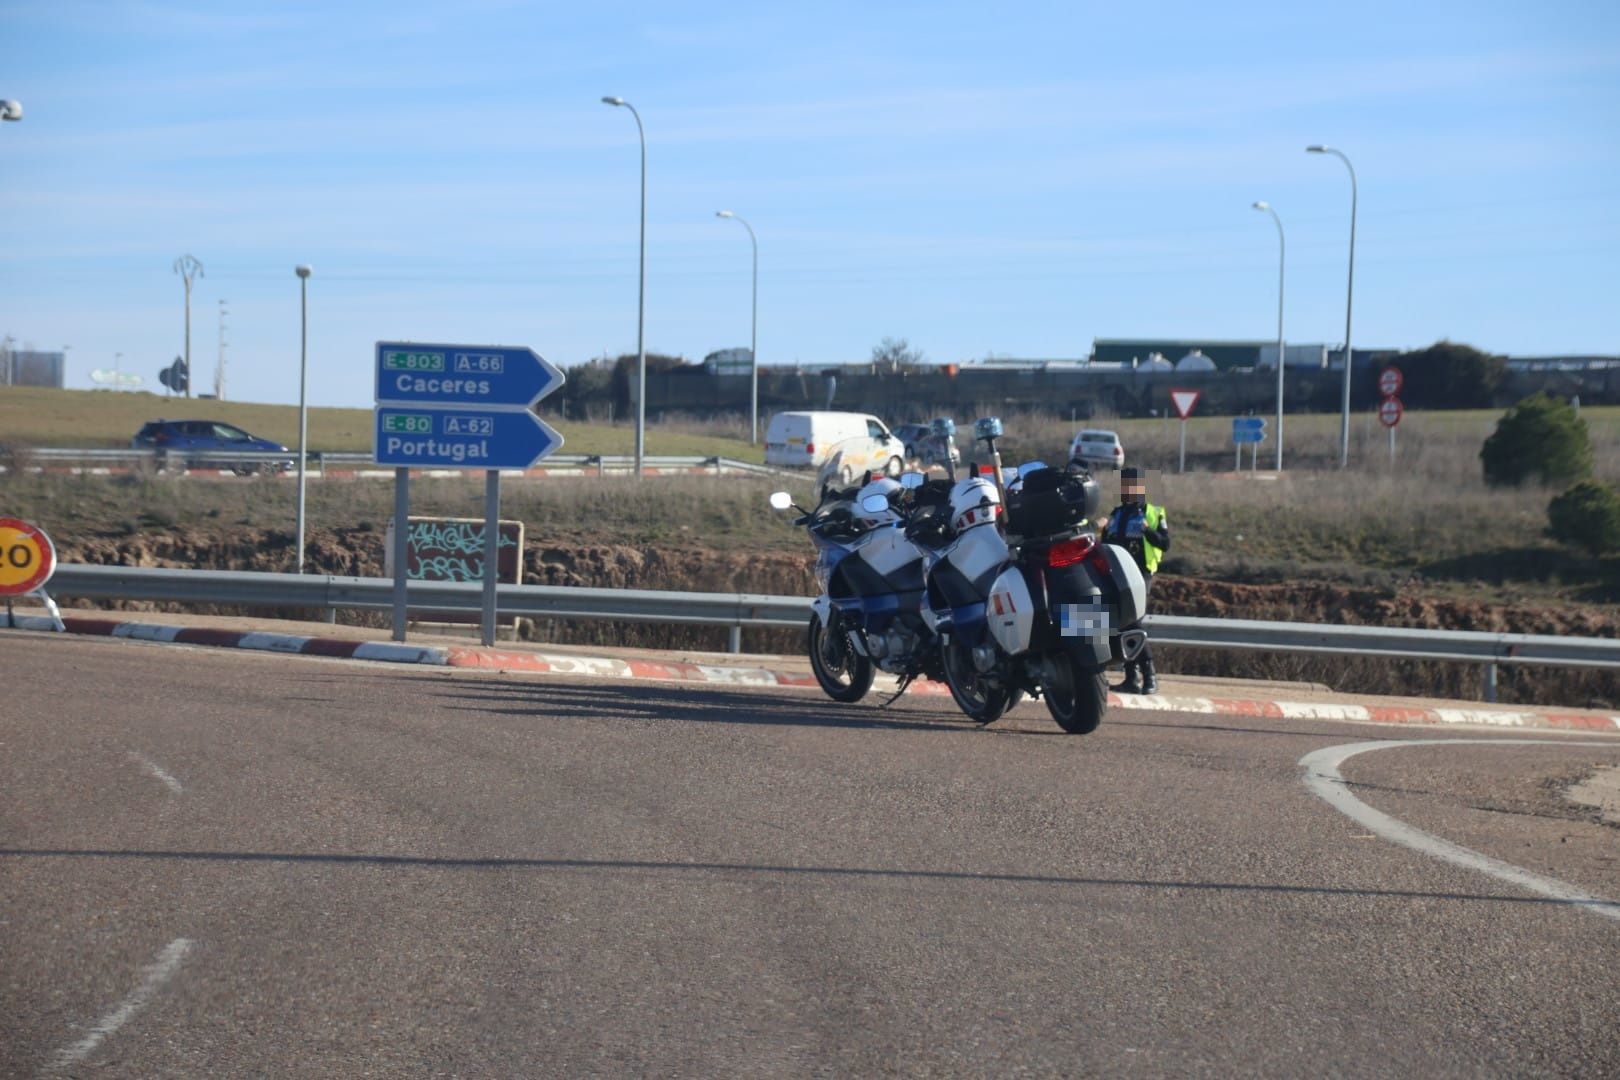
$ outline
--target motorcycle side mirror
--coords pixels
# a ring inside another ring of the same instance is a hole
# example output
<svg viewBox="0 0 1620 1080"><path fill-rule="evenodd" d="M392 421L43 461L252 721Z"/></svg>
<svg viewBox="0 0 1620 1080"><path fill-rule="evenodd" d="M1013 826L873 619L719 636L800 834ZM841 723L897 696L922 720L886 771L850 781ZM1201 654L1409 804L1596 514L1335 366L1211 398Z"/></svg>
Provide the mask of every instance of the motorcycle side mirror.
<svg viewBox="0 0 1620 1080"><path fill-rule="evenodd" d="M861 506L863 511L870 514L878 514L888 511L890 507L887 496L875 493L866 496L861 501Z"/></svg>
<svg viewBox="0 0 1620 1080"><path fill-rule="evenodd" d="M922 473L916 472L905 472L898 478L903 489L912 490L922 487L926 481L925 477Z"/></svg>
<svg viewBox="0 0 1620 1080"><path fill-rule="evenodd" d="M769 502L772 508L779 510L786 510L792 507L792 499L790 494L785 491L779 491L772 493L769 497Z"/></svg>

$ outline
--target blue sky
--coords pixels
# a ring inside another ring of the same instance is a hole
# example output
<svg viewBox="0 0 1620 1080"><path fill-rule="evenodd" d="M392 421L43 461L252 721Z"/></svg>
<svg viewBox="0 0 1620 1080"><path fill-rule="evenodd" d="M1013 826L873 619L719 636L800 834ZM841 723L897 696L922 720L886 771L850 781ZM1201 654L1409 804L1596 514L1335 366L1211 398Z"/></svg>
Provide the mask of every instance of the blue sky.
<svg viewBox="0 0 1620 1080"><path fill-rule="evenodd" d="M1620 350L1620 6L1611 2L1418 4L729 4L89 3L0 1L0 96L21 100L27 117L0 130L0 334L69 353L70 386L114 360L148 377L182 348L182 286L170 266L187 251L206 264L192 301L195 383L211 386L221 297L229 301L229 397L296 400L299 262L311 263L311 399L320 404L367 405L376 339L528 344L561 365L635 349L638 157L634 120L598 98L622 94L642 111L649 143L648 349L692 356L749 340L749 248L743 228L712 216L726 207L749 219L759 234L761 362L856 362L883 336L906 337L934 360L1084 356L1094 336L1268 337L1275 331L1277 235L1252 201L1272 201L1289 231L1287 330L1291 342L1342 340L1350 181L1339 161L1302 152L1321 141L1347 151L1360 178L1355 337L1358 345L1420 346L1443 336L1510 353Z"/></svg>

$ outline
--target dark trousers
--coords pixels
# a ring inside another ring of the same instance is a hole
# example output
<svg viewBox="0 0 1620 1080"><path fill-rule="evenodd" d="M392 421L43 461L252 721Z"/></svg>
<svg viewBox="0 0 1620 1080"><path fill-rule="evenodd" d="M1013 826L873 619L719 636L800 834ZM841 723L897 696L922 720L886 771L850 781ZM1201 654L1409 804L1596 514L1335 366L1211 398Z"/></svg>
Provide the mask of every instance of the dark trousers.
<svg viewBox="0 0 1620 1080"><path fill-rule="evenodd" d="M1142 671L1152 670L1153 660L1149 641L1144 641L1144 645L1136 660L1127 664L1125 669L1128 678L1133 670ZM1145 584L1145 596L1150 594L1154 574L1143 570L1143 576ZM1143 615L1147 614L1145 609Z"/></svg>

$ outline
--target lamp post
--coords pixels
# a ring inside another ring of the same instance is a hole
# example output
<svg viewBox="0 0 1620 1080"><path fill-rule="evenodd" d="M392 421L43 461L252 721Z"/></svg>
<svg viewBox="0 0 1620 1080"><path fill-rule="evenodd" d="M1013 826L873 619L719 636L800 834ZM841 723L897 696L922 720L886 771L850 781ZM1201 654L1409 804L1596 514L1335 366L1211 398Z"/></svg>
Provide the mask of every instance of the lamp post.
<svg viewBox="0 0 1620 1080"><path fill-rule="evenodd" d="M1278 307L1278 355L1276 421L1276 469L1280 473L1283 467L1284 372L1285 362L1284 321L1284 296L1286 249L1284 230L1280 218L1268 202L1259 200L1252 205L1254 209L1269 213L1276 226L1279 238L1279 284Z"/></svg>
<svg viewBox="0 0 1620 1080"><path fill-rule="evenodd" d="M226 397L226 337L226 317L229 313L226 305L228 301L224 299L219 299L219 349L214 382L214 393L217 400L223 401Z"/></svg>
<svg viewBox="0 0 1620 1080"><path fill-rule="evenodd" d="M645 412L646 366L644 334L646 268L646 142L644 128L638 111L628 102L618 96L603 96L600 101L610 106L627 108L635 119L641 148L640 267L638 302L638 354L636 420L634 457L636 475L639 480L642 475L645 446Z"/></svg>
<svg viewBox="0 0 1620 1080"><path fill-rule="evenodd" d="M1354 260L1357 202L1358 198L1356 176L1352 163L1344 153L1329 146L1317 144L1306 147L1307 153L1330 154L1338 157L1345 165L1349 172L1352 189L1350 228L1349 261L1346 309L1346 324L1344 350L1344 370L1342 394L1341 437L1341 468L1348 468L1349 419L1350 415L1352 352L1351 337L1354 273Z"/></svg>
<svg viewBox="0 0 1620 1080"><path fill-rule="evenodd" d="M758 443L758 373L757 350L757 305L758 261L757 238L750 224L744 219L728 210L722 210L715 213L718 218L735 220L744 226L750 236L752 251L752 311L750 357L751 363L750 436L751 446Z"/></svg>
<svg viewBox="0 0 1620 1080"><path fill-rule="evenodd" d="M194 277L205 276L203 264L192 255L188 254L175 260L173 271L183 277L185 296L185 342L186 396L190 398L190 388L192 376L190 320L191 291Z"/></svg>
<svg viewBox="0 0 1620 1080"><path fill-rule="evenodd" d="M303 574L305 570L306 478L307 421L307 281L313 271L311 266L305 264L296 266L295 272L300 281L301 337L298 472L296 512L296 573Z"/></svg>

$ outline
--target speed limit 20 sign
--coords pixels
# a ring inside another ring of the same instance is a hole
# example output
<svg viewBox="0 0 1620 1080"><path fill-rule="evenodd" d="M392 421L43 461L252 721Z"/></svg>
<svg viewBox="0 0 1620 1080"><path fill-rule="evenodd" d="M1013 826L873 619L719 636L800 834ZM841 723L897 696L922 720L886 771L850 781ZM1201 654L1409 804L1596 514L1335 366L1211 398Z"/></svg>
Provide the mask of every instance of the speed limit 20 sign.
<svg viewBox="0 0 1620 1080"><path fill-rule="evenodd" d="M18 596L33 592L43 587L54 572L56 561L54 546L48 536L38 527L16 518L0 517L0 596Z"/></svg>

